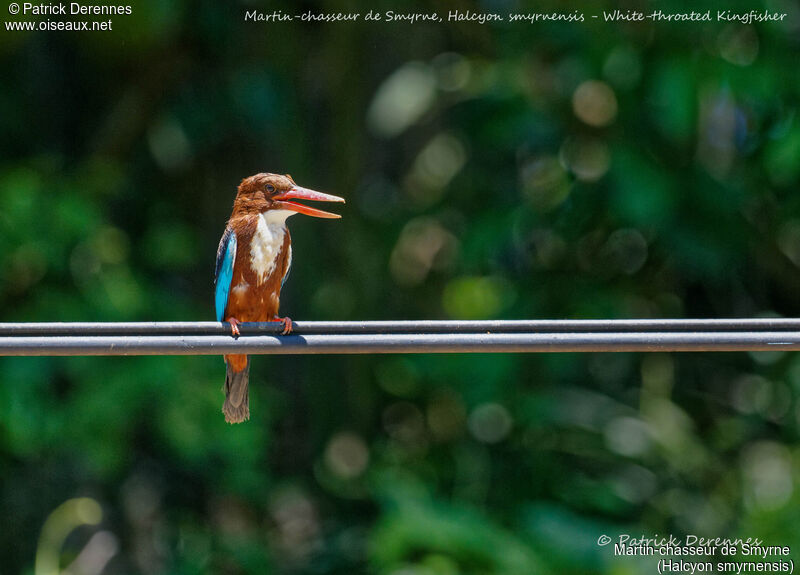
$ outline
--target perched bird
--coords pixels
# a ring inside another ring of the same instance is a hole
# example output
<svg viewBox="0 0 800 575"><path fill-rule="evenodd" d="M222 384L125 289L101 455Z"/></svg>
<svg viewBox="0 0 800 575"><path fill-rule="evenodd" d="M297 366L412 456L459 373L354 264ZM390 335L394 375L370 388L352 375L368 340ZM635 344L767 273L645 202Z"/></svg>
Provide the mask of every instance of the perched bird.
<svg viewBox="0 0 800 575"><path fill-rule="evenodd" d="M336 202L345 202L343 198L314 191L296 185L291 176L262 173L244 179L239 185L232 213L218 247L215 274L215 303L217 320L229 322L233 337L240 336L239 323L244 322L282 321L284 335L292 330L291 319L278 317L280 291L290 269L292 259L291 238L285 223L288 217L297 213L324 218L339 218L340 216L291 201L295 199ZM224 359L227 367L226 379L224 387L225 399L222 410L228 423L237 423L249 419L248 379L250 362L247 355L225 355Z"/></svg>

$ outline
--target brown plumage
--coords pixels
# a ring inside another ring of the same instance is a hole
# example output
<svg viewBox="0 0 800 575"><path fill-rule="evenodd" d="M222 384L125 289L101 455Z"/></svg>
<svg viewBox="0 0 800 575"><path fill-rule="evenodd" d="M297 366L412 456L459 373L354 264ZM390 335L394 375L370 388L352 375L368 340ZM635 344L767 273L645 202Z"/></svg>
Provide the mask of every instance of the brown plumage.
<svg viewBox="0 0 800 575"><path fill-rule="evenodd" d="M284 335L291 330L291 320L279 317L280 290L291 265L291 238L286 225L286 219L295 213L334 218L339 216L290 201L296 199L345 202L341 198L298 187L290 176L262 173L243 180L239 186L232 213L218 249L215 279L217 320L230 322L233 336L239 336L238 323L244 322L280 321L284 323ZM222 408L227 422L236 423L249 419L249 358L245 355L226 355L227 375L224 389L226 398Z"/></svg>

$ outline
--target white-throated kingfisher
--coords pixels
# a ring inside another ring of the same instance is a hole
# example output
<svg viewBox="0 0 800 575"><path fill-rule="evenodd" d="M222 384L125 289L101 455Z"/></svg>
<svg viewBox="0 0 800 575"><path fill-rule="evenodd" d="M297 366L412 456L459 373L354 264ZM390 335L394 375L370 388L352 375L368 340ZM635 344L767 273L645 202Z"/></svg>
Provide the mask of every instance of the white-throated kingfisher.
<svg viewBox="0 0 800 575"><path fill-rule="evenodd" d="M234 338L240 335L239 326L241 322L282 321L284 335L292 330L291 319L278 317L280 292L290 270L292 258L291 239L285 223L288 217L297 213L324 218L339 218L340 216L304 205L290 200L303 200L345 202L342 198L297 186L290 176L262 173L244 179L239 185L232 213L218 247L215 274L215 304L217 320L229 322ZM227 368L224 388L225 398L222 410L228 423L238 423L249 419L249 359L247 355L224 355Z"/></svg>

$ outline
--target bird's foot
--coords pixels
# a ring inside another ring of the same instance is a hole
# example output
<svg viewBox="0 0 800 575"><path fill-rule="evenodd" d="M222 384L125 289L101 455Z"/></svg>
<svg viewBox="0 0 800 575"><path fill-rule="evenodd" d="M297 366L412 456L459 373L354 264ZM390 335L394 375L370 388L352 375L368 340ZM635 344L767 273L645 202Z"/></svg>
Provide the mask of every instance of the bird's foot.
<svg viewBox="0 0 800 575"><path fill-rule="evenodd" d="M231 333L234 338L238 338L241 334L239 328L242 322L237 319L233 317L230 317L225 321L230 324L231 328Z"/></svg>
<svg viewBox="0 0 800 575"><path fill-rule="evenodd" d="M280 335L287 335L292 332L293 326L292 320L288 317L283 317L283 318L276 316L273 321L280 322L283 324L283 329Z"/></svg>

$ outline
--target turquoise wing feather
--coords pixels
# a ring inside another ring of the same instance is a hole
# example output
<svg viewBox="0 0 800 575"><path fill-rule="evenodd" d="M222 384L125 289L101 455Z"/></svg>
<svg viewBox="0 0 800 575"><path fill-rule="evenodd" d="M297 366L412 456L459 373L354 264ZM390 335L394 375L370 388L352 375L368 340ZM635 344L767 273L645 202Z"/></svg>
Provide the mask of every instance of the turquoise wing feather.
<svg viewBox="0 0 800 575"><path fill-rule="evenodd" d="M236 234L229 226L222 237L218 248L216 261L215 276L215 305L217 321L224 321L224 313L227 305L233 274L233 269L236 256L237 244Z"/></svg>

